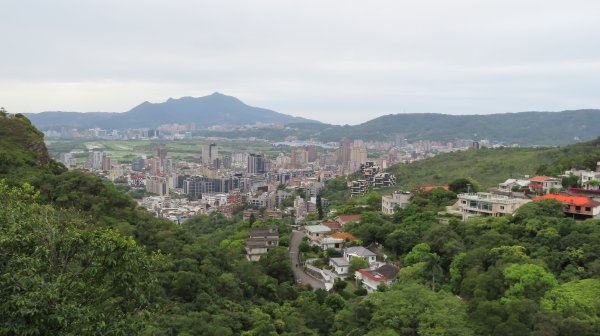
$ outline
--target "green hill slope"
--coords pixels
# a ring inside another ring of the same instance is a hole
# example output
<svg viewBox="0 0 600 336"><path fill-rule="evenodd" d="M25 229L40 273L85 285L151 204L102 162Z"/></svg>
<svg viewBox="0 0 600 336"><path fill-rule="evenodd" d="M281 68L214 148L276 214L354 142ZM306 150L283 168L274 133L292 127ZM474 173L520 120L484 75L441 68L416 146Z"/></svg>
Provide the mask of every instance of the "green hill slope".
<svg viewBox="0 0 600 336"><path fill-rule="evenodd" d="M387 170L396 174L397 184L400 188L411 188L426 185L446 185L456 178L471 177L480 183L481 187L487 188L494 186L510 177L520 177L524 175L545 174L558 174L567 169L574 167L581 169L596 169L596 162L600 161L600 138L593 141L557 148L506 148L473 150L441 154L432 158L408 164L400 164L392 166Z"/></svg>

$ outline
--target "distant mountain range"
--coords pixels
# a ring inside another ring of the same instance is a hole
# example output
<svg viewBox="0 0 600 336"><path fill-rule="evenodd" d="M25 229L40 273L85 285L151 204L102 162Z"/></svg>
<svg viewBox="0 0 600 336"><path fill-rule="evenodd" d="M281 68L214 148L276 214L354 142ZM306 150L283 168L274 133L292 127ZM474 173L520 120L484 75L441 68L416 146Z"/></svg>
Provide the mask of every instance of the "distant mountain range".
<svg viewBox="0 0 600 336"><path fill-rule="evenodd" d="M200 127L205 127L217 125L241 125L254 124L258 122L269 123L280 122L285 124L302 122L314 123L318 121L292 116L261 108L253 107L245 104L237 98L217 93L211 95L197 98L191 97L184 97L177 99L171 98L162 103L155 103L145 102L124 113L96 112L58 112L26 113L25 115L33 122L36 127L42 130L59 130L63 128L75 128L79 129L94 128L115 129L138 128L155 128L164 124L189 124L194 123Z"/></svg>
<svg viewBox="0 0 600 336"><path fill-rule="evenodd" d="M600 134L600 110L594 109L554 112L529 112L477 115L413 114L399 114L382 116L359 125L334 127L326 130L322 130L320 136L323 140L337 140L343 137L354 138L360 138L366 140L393 140L397 138L408 139L409 141L424 140L452 141L458 139L481 139L485 138L510 144L515 143L523 145L558 145L592 140L597 138Z"/></svg>
<svg viewBox="0 0 600 336"><path fill-rule="evenodd" d="M359 125L349 126L330 125L299 117L295 117L266 109L249 106L236 98L217 93L208 96L197 98L185 97L156 104L145 102L124 113L92 112L85 113L67 112L46 112L25 114L38 129L45 130L59 130L63 128L75 128L82 129L99 127L104 129L155 128L163 124L189 124L194 123L201 128L217 125L245 125L259 123L281 122L288 125L294 130L260 129L249 130L243 133L236 132L198 131L202 135L207 135L228 137L252 136L274 140L281 140L291 135L295 135L300 139L318 139L322 141L337 141L342 138L370 140L385 140L406 139L410 142L420 140L451 141L459 139L488 139L509 144L517 143L524 146L539 145L560 145L595 139L600 133L600 110L592 109L555 112L527 112L480 115L454 115L421 113L415 114L398 114L382 116Z"/></svg>

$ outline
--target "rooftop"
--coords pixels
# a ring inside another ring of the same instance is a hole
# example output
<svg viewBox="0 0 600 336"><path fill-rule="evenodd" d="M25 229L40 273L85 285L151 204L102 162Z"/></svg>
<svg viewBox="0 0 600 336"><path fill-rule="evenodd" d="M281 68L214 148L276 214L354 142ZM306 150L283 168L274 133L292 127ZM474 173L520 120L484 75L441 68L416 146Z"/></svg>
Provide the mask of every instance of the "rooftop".
<svg viewBox="0 0 600 336"><path fill-rule="evenodd" d="M363 257L371 256L375 256L377 255L373 252L361 246L354 246L346 249L345 253L347 254L351 254Z"/></svg>
<svg viewBox="0 0 600 336"><path fill-rule="evenodd" d="M304 227L307 232L312 233L324 233L329 232L332 230L330 228L324 225L319 225L321 224L317 225L309 225Z"/></svg>
<svg viewBox="0 0 600 336"><path fill-rule="evenodd" d="M562 203L566 204L570 204L582 206L586 205L589 206L600 206L600 203L594 201L588 197L582 196L576 196L561 194L549 194L533 198L534 201L537 201L545 199L554 199Z"/></svg>
<svg viewBox="0 0 600 336"><path fill-rule="evenodd" d="M447 190L449 190L449 186L424 186L423 188L422 186L420 190L424 192L430 191L437 188L441 188Z"/></svg>
<svg viewBox="0 0 600 336"><path fill-rule="evenodd" d="M341 221L345 223L348 222L356 222L360 221L361 217L361 215L359 214L346 214L344 215L339 215L338 218Z"/></svg>
<svg viewBox="0 0 600 336"><path fill-rule="evenodd" d="M334 264L339 267L343 267L348 266L351 264L344 258L330 258L330 261Z"/></svg>
<svg viewBox="0 0 600 336"><path fill-rule="evenodd" d="M386 264L378 268L372 270L366 269L362 269L358 270L361 274L376 281L385 281L390 280L395 278L399 271L400 270L396 267L390 264Z"/></svg>
<svg viewBox="0 0 600 336"><path fill-rule="evenodd" d="M346 232L338 232L330 235L330 237L335 238L340 238L349 241L353 241L358 240L358 238L351 234Z"/></svg>
<svg viewBox="0 0 600 336"><path fill-rule="evenodd" d="M340 223L334 221L332 222L327 221L329 222L323 222L322 225L326 226L332 230L340 229L342 227Z"/></svg>

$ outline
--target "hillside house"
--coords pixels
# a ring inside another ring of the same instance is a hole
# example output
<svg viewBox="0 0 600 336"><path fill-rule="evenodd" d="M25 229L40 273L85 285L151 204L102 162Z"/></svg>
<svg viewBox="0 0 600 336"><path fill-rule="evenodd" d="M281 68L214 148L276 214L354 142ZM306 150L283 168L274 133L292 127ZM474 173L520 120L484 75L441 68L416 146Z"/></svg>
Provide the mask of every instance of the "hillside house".
<svg viewBox="0 0 600 336"><path fill-rule="evenodd" d="M389 287L393 282L399 272L399 268L389 264L386 264L375 269L360 269L355 272L356 280L362 280L362 287L366 289L369 292L375 292L380 284L384 284Z"/></svg>
<svg viewBox="0 0 600 336"><path fill-rule="evenodd" d="M575 196L563 194L546 194L546 195L534 198L533 200L537 201L545 199L553 199L563 203L563 211L566 215L577 219L596 218L600 218L600 202L597 202L586 196Z"/></svg>
<svg viewBox="0 0 600 336"><path fill-rule="evenodd" d="M349 261L344 258L330 258L329 260L329 264L337 275L344 275L348 274L350 265Z"/></svg>
<svg viewBox="0 0 600 336"><path fill-rule="evenodd" d="M376 263L376 254L373 252L361 246L354 246L348 248L344 250L344 258L349 262L350 262L352 257L358 257L366 260L370 265Z"/></svg>
<svg viewBox="0 0 600 336"><path fill-rule="evenodd" d="M382 213L388 215L392 215L399 209L406 207L410 202L412 195L410 192L400 191L395 191L392 195L388 196L388 195L382 197Z"/></svg>
<svg viewBox="0 0 600 336"><path fill-rule="evenodd" d="M536 176L529 179L530 182L529 187L532 192L549 193L553 189L558 190L562 188L562 184L561 179L545 176Z"/></svg>
<svg viewBox="0 0 600 336"><path fill-rule="evenodd" d="M304 227L305 233L308 238L309 238L311 245L315 245L319 246L321 245L321 241L324 237L330 233L331 233L331 229L329 227L322 225L318 224L320 225L308 225Z"/></svg>
<svg viewBox="0 0 600 336"><path fill-rule="evenodd" d="M344 214L346 215L341 215L335 218L336 222L343 226L350 223L360 223L361 218L360 214Z"/></svg>
<svg viewBox="0 0 600 336"><path fill-rule="evenodd" d="M267 226L269 227L255 228L249 228L249 238L246 239L246 253L247 259L253 261L257 261L270 250L278 246L279 244L279 239L278 228L275 226Z"/></svg>
<svg viewBox="0 0 600 336"><path fill-rule="evenodd" d="M455 205L446 208L448 213L453 213L460 214L463 220L473 216L488 216L497 217L507 215L511 215L522 205L531 201L527 199L480 192L478 193L463 193L457 195L458 199Z"/></svg>

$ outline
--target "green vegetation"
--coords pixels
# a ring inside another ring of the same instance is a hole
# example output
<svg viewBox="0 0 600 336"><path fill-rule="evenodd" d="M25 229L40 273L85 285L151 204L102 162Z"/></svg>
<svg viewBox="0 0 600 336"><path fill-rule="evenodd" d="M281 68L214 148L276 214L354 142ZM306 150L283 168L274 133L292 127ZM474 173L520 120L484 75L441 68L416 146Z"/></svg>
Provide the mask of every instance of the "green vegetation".
<svg viewBox="0 0 600 336"><path fill-rule="evenodd" d="M220 153L247 152L264 152L268 155L273 157L286 150L285 148L274 146L267 142L263 141L233 140L222 139L217 141L209 140L200 141L196 140L192 141L188 140L164 141L136 140L63 140L54 140L48 142L48 151L52 157L58 157L60 153L74 151L76 157L87 158L87 151L91 148L98 148L104 150L114 159L121 161L131 161L137 157L144 155L149 156L156 156L158 145L164 145L167 149L170 157L181 159L191 159L201 157L203 146L210 143L218 143Z"/></svg>
<svg viewBox="0 0 600 336"><path fill-rule="evenodd" d="M416 194L411 205L389 217L378 212L379 194L372 193L352 201L343 211L361 210L361 221L346 228L366 244L381 244L390 261L402 266L397 282L371 295L354 283L336 284L334 294L294 285L286 240L292 230L284 221L257 219L252 223L216 214L196 217L181 225L155 218L138 208L132 199L98 177L78 172L69 172L46 158L42 138L23 117L1 115L0 120L0 147L1 160L0 191L0 335L72 335L95 334L120 335L435 335L599 335L600 313L597 302L600 291L600 220L575 221L563 216L561 203L551 200L527 203L512 217L475 218L465 222L455 219L440 220L436 211L454 200L454 192L438 189ZM242 248L250 226L278 225L282 247L273 249L258 262L247 262ZM544 170L563 169L563 165L587 165L597 152L598 142L561 149L539 149L554 153Z"/></svg>
<svg viewBox="0 0 600 336"><path fill-rule="evenodd" d="M600 137L594 141L557 148L504 148L471 150L441 154L432 158L411 163L394 165L388 170L396 175L397 185L407 189L428 185L447 185L456 179L465 178L470 178L478 182L482 190L494 186L510 177L517 178L527 175L533 176L537 174L554 175L562 173L566 170L574 167L581 169L596 169L596 162L600 161Z"/></svg>

